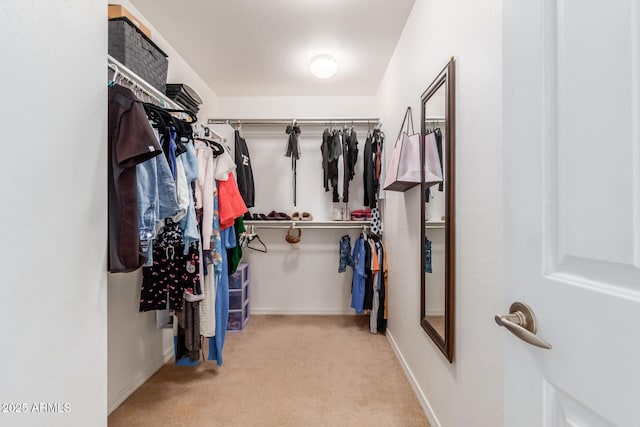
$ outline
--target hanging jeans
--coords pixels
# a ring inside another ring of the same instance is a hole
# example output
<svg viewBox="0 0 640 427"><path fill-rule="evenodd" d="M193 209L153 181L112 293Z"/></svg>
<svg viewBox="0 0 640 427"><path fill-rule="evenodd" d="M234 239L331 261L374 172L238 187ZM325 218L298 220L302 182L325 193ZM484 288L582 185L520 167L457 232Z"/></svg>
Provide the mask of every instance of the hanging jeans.
<svg viewBox="0 0 640 427"><path fill-rule="evenodd" d="M353 258L351 252L351 244L349 235L345 235L341 237L339 248L339 265L338 272L342 273L346 271L346 265L353 267Z"/></svg>
<svg viewBox="0 0 640 427"><path fill-rule="evenodd" d="M424 247L425 255L425 273L432 273L432 251L431 247L432 243L429 239L425 239Z"/></svg>

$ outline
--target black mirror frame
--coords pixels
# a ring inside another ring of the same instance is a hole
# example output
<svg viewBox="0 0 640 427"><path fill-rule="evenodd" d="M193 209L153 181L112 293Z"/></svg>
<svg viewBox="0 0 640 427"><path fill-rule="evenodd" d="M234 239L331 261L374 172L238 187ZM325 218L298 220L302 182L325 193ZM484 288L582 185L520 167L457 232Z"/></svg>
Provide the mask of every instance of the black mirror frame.
<svg viewBox="0 0 640 427"><path fill-rule="evenodd" d="M455 290L455 58L453 57L421 96L421 166L421 213L420 217L421 223L421 261L420 265L421 289L421 299L420 324L449 362L453 364L454 344L454 330L455 308L454 300ZM445 331L444 338L439 334L432 324L426 320L426 299L425 256L424 245L426 237L426 215L424 155L425 156L424 144L426 132L425 122L426 116L425 105L429 99L443 84L446 85L445 128L445 135L446 141L443 141L444 161L444 190L446 195L445 208Z"/></svg>

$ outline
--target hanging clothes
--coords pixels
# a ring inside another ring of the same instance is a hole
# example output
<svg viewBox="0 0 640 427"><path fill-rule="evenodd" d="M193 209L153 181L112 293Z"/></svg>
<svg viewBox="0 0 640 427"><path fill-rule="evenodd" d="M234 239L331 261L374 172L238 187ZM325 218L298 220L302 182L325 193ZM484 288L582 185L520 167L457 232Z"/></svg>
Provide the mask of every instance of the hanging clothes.
<svg viewBox="0 0 640 427"><path fill-rule="evenodd" d="M349 189L350 181L352 181L355 176L355 171L358 155L358 143L356 131L352 128L347 132L345 132L346 138L344 145L344 157L346 174L345 174L343 198L342 202L346 203L349 202Z"/></svg>
<svg viewBox="0 0 640 427"><path fill-rule="evenodd" d="M297 203L297 161L300 157L300 152L299 137L301 130L299 126L295 124L286 126L286 132L289 136L285 156L291 158L292 178L293 204L295 207Z"/></svg>
<svg viewBox="0 0 640 427"><path fill-rule="evenodd" d="M168 298L170 310L177 312L182 309L185 288L191 293L196 293L200 288L200 277L197 266L199 262L199 249L196 243L191 246L185 257L182 239L182 232L178 224L167 219L164 227L154 243L153 252L154 261L152 267L144 267L140 301L140 312L166 309Z"/></svg>
<svg viewBox="0 0 640 427"><path fill-rule="evenodd" d="M189 141L186 145L186 152L181 158L184 169L186 180L189 203L185 216L180 221L180 226L183 231L183 242L186 250L191 243L200 242L200 233L197 227L197 221L195 209L195 202L193 192L193 188L199 175L198 166L198 161L196 155L196 150L193 141Z"/></svg>
<svg viewBox="0 0 640 427"><path fill-rule="evenodd" d="M362 314L364 305L365 285L366 276L365 269L365 244L364 239L361 237L354 242L354 248L352 257L354 265L353 271L352 290L351 306L356 312L356 314Z"/></svg>
<svg viewBox="0 0 640 427"><path fill-rule="evenodd" d="M324 129L321 146L323 175L323 184L325 191L329 191L329 183L333 189L332 199L334 203L342 202L346 204L349 200L349 186L351 181L355 175L355 167L358 155L357 140L357 135L353 129L335 130Z"/></svg>
<svg viewBox="0 0 640 427"><path fill-rule="evenodd" d="M378 236L374 235L365 236L363 234L354 242L353 258L353 273L351 306L359 315L366 311L369 315L369 325L371 333L386 332L387 319L388 271L388 262L384 247ZM341 239L341 256L343 241Z"/></svg>
<svg viewBox="0 0 640 427"><path fill-rule="evenodd" d="M212 249L204 252L204 258L202 266L201 284L205 298L199 305L199 310L200 334L205 337L211 337L215 336L216 320L215 308L216 306L217 284L220 283L222 274L222 250L221 233L218 212L218 197L217 190L215 190L213 201L213 222L211 240ZM216 185L214 181L214 189Z"/></svg>
<svg viewBox="0 0 640 427"><path fill-rule="evenodd" d="M230 276L234 274L237 270L242 258L242 245L237 244L231 249L227 250L228 260L228 275ZM245 233L246 229L244 225L244 221L242 217L235 218L234 226L236 242L239 242L241 234Z"/></svg>
<svg viewBox="0 0 640 427"><path fill-rule="evenodd" d="M248 210L241 196L232 172L231 171L228 175L226 180L218 180L219 204L220 229L223 230L233 226L235 219L244 215Z"/></svg>
<svg viewBox="0 0 640 427"><path fill-rule="evenodd" d="M323 133L321 147L323 176L323 185L325 192L329 191L330 176L329 171L329 161L330 149L333 137L329 129L325 129Z"/></svg>
<svg viewBox="0 0 640 427"><path fill-rule="evenodd" d="M233 248L236 244L234 227L232 226L221 231L221 239L223 244L222 259L222 271L221 280L217 284L215 308L216 323L215 328L215 336L209 339L209 353L208 360L217 360L217 365L221 366L223 362L222 354L228 321L229 309L229 288L228 263L227 250Z"/></svg>
<svg viewBox="0 0 640 427"><path fill-rule="evenodd" d="M186 363L181 363L182 359L186 358L191 362L198 362L201 349L201 343L199 325L199 302L194 302L184 301L182 310L177 313L177 318L178 324L176 337L174 341L175 351L175 361L176 365L183 365ZM187 364L192 366L192 363Z"/></svg>
<svg viewBox="0 0 640 427"><path fill-rule="evenodd" d="M377 197L375 193L375 186L376 188L375 179L374 162L373 139L372 135L368 135L365 144L363 157L364 165L363 177L364 189L364 205L373 208L377 207Z"/></svg>
<svg viewBox="0 0 640 427"><path fill-rule="evenodd" d="M442 134L442 132L440 128L435 128L434 133L436 140L436 148L438 153L441 170L444 171L443 160ZM439 184L437 189L441 192L443 192L444 188L444 178Z"/></svg>
<svg viewBox="0 0 640 427"><path fill-rule="evenodd" d="M235 130L235 158L237 182L241 196L248 209L255 205L255 192L254 181L250 157L248 147L245 139L240 134L240 130Z"/></svg>
<svg viewBox="0 0 640 427"><path fill-rule="evenodd" d="M147 259L143 266L148 267L153 266L153 242L164 219L174 217L180 212L181 208L177 200L177 189L168 164L163 156L156 156L136 166L138 219L138 230L141 250Z"/></svg>
<svg viewBox="0 0 640 427"><path fill-rule="evenodd" d="M441 170L444 171L443 160L442 134L441 128L437 128L433 130L436 142L436 148L438 153ZM426 202L429 202L431 195L431 187L428 187L425 191L425 198ZM444 190L444 178L438 185L438 190L443 193Z"/></svg>
<svg viewBox="0 0 640 427"><path fill-rule="evenodd" d="M373 208L377 207L377 200L379 195L380 183L380 179L382 168L382 162L384 139L384 135L379 129L375 129L371 135L369 135L365 143L364 156L364 170L363 174L364 188L364 205Z"/></svg>
<svg viewBox="0 0 640 427"><path fill-rule="evenodd" d="M108 136L109 144L108 153L109 157L108 178L109 234L109 256L108 271L113 272L129 272L138 269L146 262L146 258L140 251L137 202L137 184L136 165L161 154L162 150L147 119L144 109L131 90L115 85L108 88Z"/></svg>

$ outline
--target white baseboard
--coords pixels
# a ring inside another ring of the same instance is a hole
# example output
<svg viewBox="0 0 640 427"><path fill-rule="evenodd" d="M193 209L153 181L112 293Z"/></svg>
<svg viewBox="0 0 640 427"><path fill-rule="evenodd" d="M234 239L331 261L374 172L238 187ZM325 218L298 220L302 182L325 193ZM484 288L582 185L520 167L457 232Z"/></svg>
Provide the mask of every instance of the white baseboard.
<svg viewBox="0 0 640 427"><path fill-rule="evenodd" d="M305 308L255 308L251 305L250 310L250 314L261 315L346 315L355 314L354 310L350 309L343 309Z"/></svg>
<svg viewBox="0 0 640 427"><path fill-rule="evenodd" d="M386 336L395 354L399 361L408 380L431 426L432 427L442 427L436 415L413 374L395 340L390 330L387 328Z"/></svg>
<svg viewBox="0 0 640 427"><path fill-rule="evenodd" d="M131 380L115 397L113 402L109 402L108 414L110 414L114 411L135 391L166 363L174 357L174 349L172 344L163 354L149 364L145 369L133 376Z"/></svg>

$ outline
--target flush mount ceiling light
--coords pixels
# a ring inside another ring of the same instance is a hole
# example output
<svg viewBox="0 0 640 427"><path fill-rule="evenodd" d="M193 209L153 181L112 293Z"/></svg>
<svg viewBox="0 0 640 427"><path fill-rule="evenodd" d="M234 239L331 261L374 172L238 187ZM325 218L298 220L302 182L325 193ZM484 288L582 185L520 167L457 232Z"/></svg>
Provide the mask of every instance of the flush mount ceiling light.
<svg viewBox="0 0 640 427"><path fill-rule="evenodd" d="M337 64L335 59L330 55L317 55L311 59L310 69L313 75L317 77L322 79L326 79L331 77L336 74L337 68Z"/></svg>

